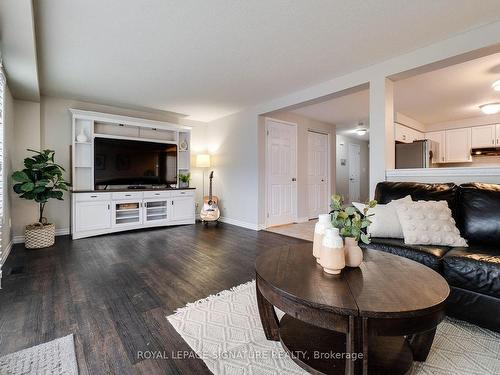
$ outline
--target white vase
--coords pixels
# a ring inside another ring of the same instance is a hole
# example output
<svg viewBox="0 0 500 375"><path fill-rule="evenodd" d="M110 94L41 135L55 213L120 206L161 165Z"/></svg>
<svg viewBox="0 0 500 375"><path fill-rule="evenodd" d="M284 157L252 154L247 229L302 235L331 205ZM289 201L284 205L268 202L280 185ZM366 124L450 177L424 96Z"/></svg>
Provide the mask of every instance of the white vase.
<svg viewBox="0 0 500 375"><path fill-rule="evenodd" d="M345 262L348 267L358 267L362 263L363 259L363 253L361 249L358 245L358 241L350 237L345 237Z"/></svg>
<svg viewBox="0 0 500 375"><path fill-rule="evenodd" d="M331 228L331 218L330 214L320 214L318 217L318 221L315 225L314 233L313 246L313 255L318 263L320 263L319 257L320 259L321 250L323 239L324 234L326 229Z"/></svg>
<svg viewBox="0 0 500 375"><path fill-rule="evenodd" d="M345 266L345 256L343 243L342 239L339 234L339 230L336 228L329 228L325 230L322 246L320 259L322 259L320 263L323 268L324 272L331 274L339 274Z"/></svg>
<svg viewBox="0 0 500 375"><path fill-rule="evenodd" d="M88 140L88 139L84 132L83 128L79 131L81 132L77 135L76 140L79 142L87 142Z"/></svg>

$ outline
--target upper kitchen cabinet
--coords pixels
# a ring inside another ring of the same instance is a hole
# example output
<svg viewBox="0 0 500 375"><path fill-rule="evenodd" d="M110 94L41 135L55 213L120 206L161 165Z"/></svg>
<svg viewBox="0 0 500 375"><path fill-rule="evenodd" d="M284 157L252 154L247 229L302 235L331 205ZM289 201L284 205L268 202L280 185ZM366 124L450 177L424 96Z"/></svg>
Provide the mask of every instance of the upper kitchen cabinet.
<svg viewBox="0 0 500 375"><path fill-rule="evenodd" d="M431 132L425 133L425 138L436 142L439 144L439 155L435 156L432 161L432 162L436 164L445 162L445 132L443 131L434 131L436 132Z"/></svg>
<svg viewBox="0 0 500 375"><path fill-rule="evenodd" d="M416 140L424 139L424 135L423 133L398 123L395 123L395 140L401 142L406 143L410 143Z"/></svg>
<svg viewBox="0 0 500 375"><path fill-rule="evenodd" d="M500 129L499 125L487 125L483 126L477 126L471 128L471 148L481 148L492 147L496 145L499 135L497 129Z"/></svg>
<svg viewBox="0 0 500 375"><path fill-rule="evenodd" d="M462 162L472 162L471 151L471 128L463 128L459 129L447 130L445 132L445 162L449 163Z"/></svg>

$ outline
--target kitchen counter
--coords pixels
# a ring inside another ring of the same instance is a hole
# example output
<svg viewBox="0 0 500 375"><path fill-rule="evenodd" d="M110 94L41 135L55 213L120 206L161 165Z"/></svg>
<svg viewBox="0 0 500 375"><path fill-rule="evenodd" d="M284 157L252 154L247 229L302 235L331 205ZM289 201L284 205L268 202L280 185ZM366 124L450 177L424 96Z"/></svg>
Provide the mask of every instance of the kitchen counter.
<svg viewBox="0 0 500 375"><path fill-rule="evenodd" d="M456 184L459 184L471 182L494 183L500 184L500 167L488 167L473 167L439 168L396 169L386 171L386 180L395 182L400 181L432 183L445 182L452 182Z"/></svg>

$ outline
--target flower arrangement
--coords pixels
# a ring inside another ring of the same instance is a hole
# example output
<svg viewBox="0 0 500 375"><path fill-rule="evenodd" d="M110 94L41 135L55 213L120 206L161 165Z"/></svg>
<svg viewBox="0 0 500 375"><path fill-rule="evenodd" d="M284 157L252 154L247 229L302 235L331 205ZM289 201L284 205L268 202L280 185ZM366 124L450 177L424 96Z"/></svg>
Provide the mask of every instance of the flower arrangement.
<svg viewBox="0 0 500 375"><path fill-rule="evenodd" d="M340 230L340 235L344 237L351 237L358 241L360 240L366 244L370 243L370 238L367 233L367 229L371 222L369 218L374 214L368 214L368 210L376 206L377 202L378 201L372 200L366 203L362 214L353 206L344 207L344 198L340 195L336 194L332 196L331 210L332 220L332 225Z"/></svg>

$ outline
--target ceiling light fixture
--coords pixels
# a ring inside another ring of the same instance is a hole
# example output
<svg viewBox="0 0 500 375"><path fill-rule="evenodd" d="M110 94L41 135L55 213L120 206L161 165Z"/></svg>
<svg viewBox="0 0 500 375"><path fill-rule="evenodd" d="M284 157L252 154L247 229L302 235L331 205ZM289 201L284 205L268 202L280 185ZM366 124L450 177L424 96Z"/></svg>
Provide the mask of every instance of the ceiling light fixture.
<svg viewBox="0 0 500 375"><path fill-rule="evenodd" d="M492 87L495 91L500 91L500 80L496 80L498 81L493 82Z"/></svg>
<svg viewBox="0 0 500 375"><path fill-rule="evenodd" d="M367 132L367 130L362 128L363 129L357 129L356 131L357 135L362 136L366 134Z"/></svg>
<svg viewBox="0 0 500 375"><path fill-rule="evenodd" d="M482 105L479 106L479 107L484 114L495 114L499 112L500 110L500 102L496 102L494 103L490 103Z"/></svg>

